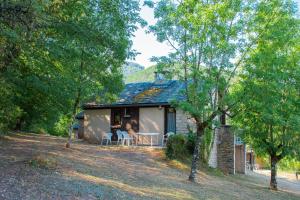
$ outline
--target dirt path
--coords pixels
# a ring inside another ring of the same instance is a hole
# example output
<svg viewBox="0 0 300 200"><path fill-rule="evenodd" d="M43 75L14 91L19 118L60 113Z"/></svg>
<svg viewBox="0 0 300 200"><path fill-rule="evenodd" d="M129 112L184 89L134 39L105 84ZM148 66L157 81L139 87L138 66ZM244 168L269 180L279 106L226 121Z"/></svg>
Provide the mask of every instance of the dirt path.
<svg viewBox="0 0 300 200"><path fill-rule="evenodd" d="M288 190L275 192L267 190L267 185L258 178L253 179L249 176L234 176L222 177L213 175L209 173L200 173L198 179L200 183L194 184L187 181L188 172L184 166L176 166L184 169L173 168L162 157L162 151L148 148L120 147L102 147L79 142L73 144L71 149L64 148L65 139L51 136L27 134L19 134L0 138L0 199L122 199L276 199L299 199L300 195L296 194L293 190ZM40 159L42 166L37 168L35 161ZM50 170L43 167L50 165Z"/></svg>
<svg viewBox="0 0 300 200"><path fill-rule="evenodd" d="M300 195L300 180L296 180L296 178L295 174L284 172L279 171L277 174L277 181L280 188L282 190L290 191L296 194ZM252 175L261 179L263 179L261 180L267 183L265 184L268 184L270 180L270 170L256 170L250 174Z"/></svg>

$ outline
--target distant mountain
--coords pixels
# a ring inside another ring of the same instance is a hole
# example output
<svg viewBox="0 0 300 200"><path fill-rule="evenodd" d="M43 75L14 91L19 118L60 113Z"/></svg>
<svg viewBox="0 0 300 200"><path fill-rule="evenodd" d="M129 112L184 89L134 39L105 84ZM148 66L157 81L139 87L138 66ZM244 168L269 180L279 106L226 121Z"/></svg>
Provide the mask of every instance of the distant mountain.
<svg viewBox="0 0 300 200"><path fill-rule="evenodd" d="M150 82L154 81L154 73L156 70L156 66L152 66L140 71L138 71L136 72L131 74L126 77L125 78L125 83L143 82Z"/></svg>
<svg viewBox="0 0 300 200"><path fill-rule="evenodd" d="M124 77L125 79L130 75L145 69L145 67L137 63L133 62L126 62L126 64L124 64L122 68Z"/></svg>

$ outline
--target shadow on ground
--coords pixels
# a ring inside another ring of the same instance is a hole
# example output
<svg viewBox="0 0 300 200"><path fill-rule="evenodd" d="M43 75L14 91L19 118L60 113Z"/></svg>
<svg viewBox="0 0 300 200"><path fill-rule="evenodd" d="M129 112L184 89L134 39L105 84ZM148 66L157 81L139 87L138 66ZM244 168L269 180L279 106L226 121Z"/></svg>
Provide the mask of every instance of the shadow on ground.
<svg viewBox="0 0 300 200"><path fill-rule="evenodd" d="M269 191L265 182L261 178L253 176L235 176L221 177L208 173L201 172L198 176L198 184L187 182L188 170L171 166L163 158L162 150L142 147L104 147L88 144L78 141L72 144L71 149L65 149L65 139L51 136L28 134L17 134L0 138L0 199L299 199L300 195L291 189L277 192ZM42 161L47 160L55 161L55 168L47 169L47 162L41 162L41 165L32 165L32 160L38 158Z"/></svg>

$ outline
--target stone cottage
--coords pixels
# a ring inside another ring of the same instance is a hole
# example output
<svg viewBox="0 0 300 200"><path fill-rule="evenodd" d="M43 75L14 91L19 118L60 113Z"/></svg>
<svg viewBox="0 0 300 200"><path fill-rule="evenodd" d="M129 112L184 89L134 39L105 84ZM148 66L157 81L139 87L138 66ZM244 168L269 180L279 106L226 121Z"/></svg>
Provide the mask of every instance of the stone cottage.
<svg viewBox="0 0 300 200"><path fill-rule="evenodd" d="M91 143L100 143L104 133L113 133L112 140L117 140L116 130L124 130L133 135L138 132L145 133L159 133L158 137L155 137L153 143L158 145L162 145L163 139L168 132L173 132L176 134L186 134L190 131L196 130L194 120L181 110L172 107L172 100L181 101L186 99L182 92L186 86L182 81L176 80L167 80L158 78L153 82L143 82L127 84L116 102L109 104L102 104L91 102L84 105L84 110L83 123L84 131L83 138ZM211 167L219 167L223 172L233 174L236 172L245 173L244 149L244 144L237 144L235 136L231 132L230 127L222 127L216 131L209 162ZM143 143L148 142L147 139Z"/></svg>

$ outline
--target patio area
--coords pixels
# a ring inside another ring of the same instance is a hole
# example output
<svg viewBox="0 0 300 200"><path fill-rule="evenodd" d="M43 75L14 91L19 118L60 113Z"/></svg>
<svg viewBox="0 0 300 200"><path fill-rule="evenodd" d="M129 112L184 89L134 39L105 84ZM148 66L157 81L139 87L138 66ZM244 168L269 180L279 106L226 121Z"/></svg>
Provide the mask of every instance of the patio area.
<svg viewBox="0 0 300 200"><path fill-rule="evenodd" d="M117 130L116 129L115 134L111 133L103 133L101 141L101 145L112 145L141 146L147 146L154 147L152 146L164 147L167 141L168 137L169 137L174 134L173 132L169 132L163 135L163 134L156 132L139 132L132 134L130 134L126 131Z"/></svg>

